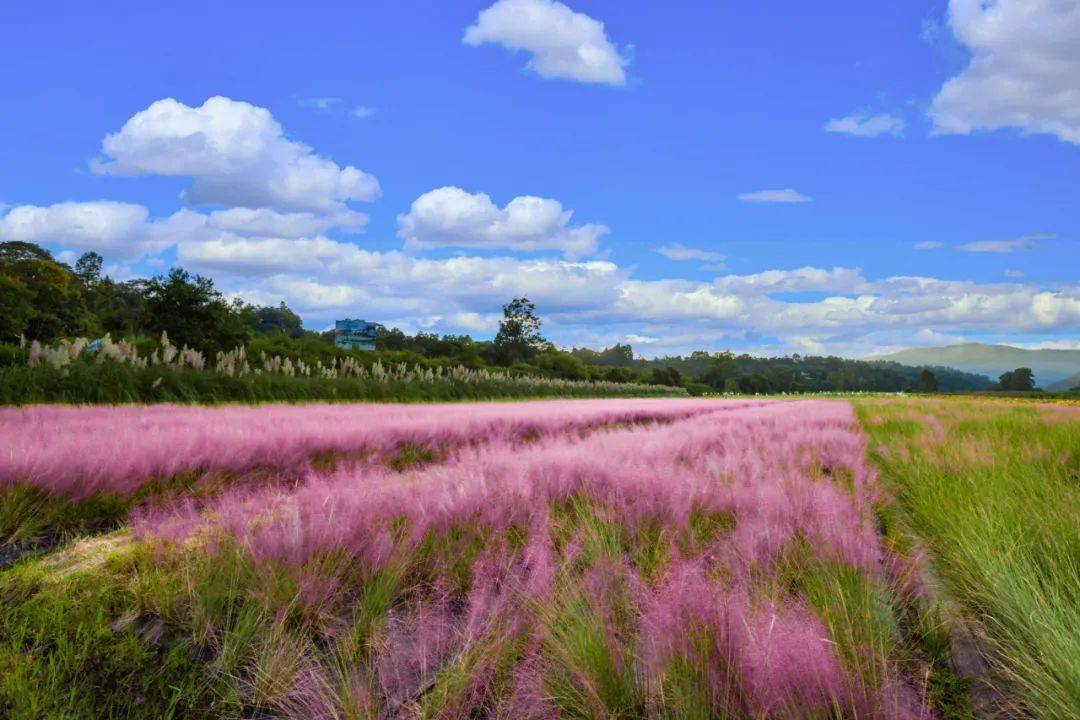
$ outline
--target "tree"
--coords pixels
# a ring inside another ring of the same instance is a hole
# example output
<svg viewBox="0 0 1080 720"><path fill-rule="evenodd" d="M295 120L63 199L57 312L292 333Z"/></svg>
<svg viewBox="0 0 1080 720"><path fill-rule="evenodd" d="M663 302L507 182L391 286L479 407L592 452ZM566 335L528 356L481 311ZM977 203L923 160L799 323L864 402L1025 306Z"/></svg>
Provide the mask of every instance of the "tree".
<svg viewBox="0 0 1080 720"><path fill-rule="evenodd" d="M651 370L651 376L647 380L654 384L665 385L675 387L683 384L683 380L679 370L673 367L656 367Z"/></svg>
<svg viewBox="0 0 1080 720"><path fill-rule="evenodd" d="M496 363L503 365L511 365L518 362L528 362L538 353L551 345L540 335L541 321L535 312L535 304L525 296L515 298L503 307L504 318L500 323L499 330L495 338L493 347Z"/></svg>
<svg viewBox="0 0 1080 720"><path fill-rule="evenodd" d="M698 381L719 390L728 391L728 385L727 381L732 379L734 356L730 351L719 352L712 355L699 351L691 354L691 359L706 362L706 370L698 377Z"/></svg>
<svg viewBox="0 0 1080 720"><path fill-rule="evenodd" d="M10 339L11 335L25 334L28 339L50 342L59 337L71 337L85 334L93 329L96 320L87 310L82 284L67 265L57 262L48 251L32 243L12 241L0 243L0 277L4 278L0 291L4 296L0 303L0 312L11 312L12 316L1 323L0 332ZM32 311L25 312L27 301Z"/></svg>
<svg viewBox="0 0 1080 720"><path fill-rule="evenodd" d="M212 280L199 275L192 275L181 268L172 268L166 276L156 276L147 283L145 297L146 327L154 336L166 331L172 343L178 346L185 345L202 350L209 355L245 343L252 335L251 329L257 322L254 312L240 302L227 303L215 288Z"/></svg>
<svg viewBox="0 0 1080 720"><path fill-rule="evenodd" d="M92 251L83 254L76 262L75 267L75 274L86 288L94 288L101 280L101 276L103 264L103 259L101 255Z"/></svg>
<svg viewBox="0 0 1080 720"><path fill-rule="evenodd" d="M999 378L998 390L1021 391L1030 391L1034 389L1034 378L1033 371L1029 368L1024 367L1003 373Z"/></svg>
<svg viewBox="0 0 1080 720"><path fill-rule="evenodd" d="M25 333L29 324L35 313L35 309L33 304L34 296L18 278L0 274L0 341L12 341Z"/></svg>
<svg viewBox="0 0 1080 720"><path fill-rule="evenodd" d="M916 391L922 393L930 393L938 391L938 383L935 374L927 368L924 368L918 378L916 386Z"/></svg>
<svg viewBox="0 0 1080 720"><path fill-rule="evenodd" d="M254 329L257 336L286 335L294 339L303 336L302 319L282 301L278 307L267 306L257 307L254 311L257 321Z"/></svg>

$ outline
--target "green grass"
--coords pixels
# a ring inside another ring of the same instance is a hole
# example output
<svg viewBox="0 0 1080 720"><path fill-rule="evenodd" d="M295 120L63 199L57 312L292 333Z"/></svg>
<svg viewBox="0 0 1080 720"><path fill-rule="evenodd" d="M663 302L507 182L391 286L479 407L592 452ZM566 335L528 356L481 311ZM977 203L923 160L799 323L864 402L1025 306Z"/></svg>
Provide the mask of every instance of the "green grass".
<svg viewBox="0 0 1080 720"><path fill-rule="evenodd" d="M13 405L40 403L184 403L346 401L422 402L543 397L618 397L686 395L682 388L606 383L594 386L588 383L562 383L553 385L531 382L526 377L470 382L444 380L379 381L371 378L346 377L328 378L267 373L232 376L208 370L200 371L188 368L178 371L160 365L142 368L112 362L96 363L78 361L59 370L47 365L32 367L22 366L0 367L0 404Z"/></svg>
<svg viewBox="0 0 1080 720"><path fill-rule="evenodd" d="M139 614L137 598L127 581L133 558L120 556L91 572L77 571L59 578L41 562L23 563L0 575L0 716L11 720L46 718L82 719L147 717L162 718L190 717L195 712L227 710L214 693L207 666L199 660L199 650L183 635Z"/></svg>
<svg viewBox="0 0 1080 720"><path fill-rule="evenodd" d="M961 609L959 622L974 623L989 640L989 655L1006 695L1015 699L1025 713L1038 718L1075 718L1080 698L1080 413L1071 408L1043 408L1019 402L984 402L954 399L938 400L883 401L867 399L856 404L871 441L872 455L896 494L902 527L916 536L930 552L933 573L946 597Z"/></svg>

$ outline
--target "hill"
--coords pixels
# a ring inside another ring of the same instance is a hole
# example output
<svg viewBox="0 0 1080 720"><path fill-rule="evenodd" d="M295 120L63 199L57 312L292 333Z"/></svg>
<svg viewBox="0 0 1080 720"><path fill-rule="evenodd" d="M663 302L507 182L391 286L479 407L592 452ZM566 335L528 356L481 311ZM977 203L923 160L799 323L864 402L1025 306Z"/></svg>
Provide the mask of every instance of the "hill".
<svg viewBox="0 0 1080 720"><path fill-rule="evenodd" d="M654 379L658 369L676 370L681 377L719 390L754 393L844 391L909 391L916 387L920 369L893 362L871 362L834 357L802 356L761 357L723 353L694 352L689 356L662 357L647 361L635 360L652 368ZM941 391L975 391L992 389L994 385L987 377L950 368L932 367Z"/></svg>
<svg viewBox="0 0 1080 720"><path fill-rule="evenodd" d="M1080 371L1064 379L1048 384L1045 389L1054 392L1064 392L1076 387L1080 387Z"/></svg>
<svg viewBox="0 0 1080 720"><path fill-rule="evenodd" d="M985 375L995 379L1004 372L1020 367L1029 367L1034 372L1036 385L1046 388L1080 372L1080 350L1064 350L1052 349L1030 350L1011 346L976 343L966 343L942 347L912 348L888 354L868 357L867 360L886 360L912 366L945 366L968 372Z"/></svg>

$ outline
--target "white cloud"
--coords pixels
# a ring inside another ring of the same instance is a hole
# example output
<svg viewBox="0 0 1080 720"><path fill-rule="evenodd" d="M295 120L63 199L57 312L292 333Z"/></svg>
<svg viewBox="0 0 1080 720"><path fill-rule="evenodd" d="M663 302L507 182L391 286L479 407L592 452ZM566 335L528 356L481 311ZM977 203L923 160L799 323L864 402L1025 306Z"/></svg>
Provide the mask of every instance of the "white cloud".
<svg viewBox="0 0 1080 720"><path fill-rule="evenodd" d="M1066 142L1080 144L1080 4L1072 0L950 0L949 24L956 39L970 49L972 58L968 66L956 76L948 80L934 99L929 112L936 133L966 134L978 129L1017 128L1027 133L1049 133Z"/></svg>
<svg viewBox="0 0 1080 720"><path fill-rule="evenodd" d="M830 120L825 127L826 132L839 133L863 137L872 137L887 134L894 136L902 136L905 126L904 119L885 113L870 116L868 113L857 113L844 117Z"/></svg>
<svg viewBox="0 0 1080 720"><path fill-rule="evenodd" d="M1054 349L1067 350L1080 350L1080 340L1058 339L1035 342L1009 342L1006 344L1016 347L1032 350Z"/></svg>
<svg viewBox="0 0 1080 720"><path fill-rule="evenodd" d="M600 237L609 230L600 224L570 225L572 213L555 200L530 196L515 197L504 208L498 208L487 194L467 192L457 187L442 187L422 195L413 202L409 212L398 216L399 235L410 249L445 247L503 248L522 251L557 250L572 258L595 254Z"/></svg>
<svg viewBox="0 0 1080 720"><path fill-rule="evenodd" d="M711 261L718 264L722 268L722 261L725 259L723 255L712 251L708 251L694 248L690 248L678 243L674 243L656 248L656 252L671 260L678 261L692 261L696 260L705 261Z"/></svg>
<svg viewBox="0 0 1080 720"><path fill-rule="evenodd" d="M811 198L791 188L785 189L774 189L740 193L736 198L745 202L768 203L796 203L811 202Z"/></svg>
<svg viewBox="0 0 1080 720"><path fill-rule="evenodd" d="M338 97L317 97L315 98L304 98L297 100L297 104L303 107L314 109L325 114L330 112L343 101Z"/></svg>
<svg viewBox="0 0 1080 720"><path fill-rule="evenodd" d="M1013 269L1006 269L1003 271L1003 275L1008 278L1020 278L1024 277L1025 273L1021 271Z"/></svg>
<svg viewBox="0 0 1080 720"><path fill-rule="evenodd" d="M1035 333L1068 332L1080 325L1080 289L1073 284L1051 289L1015 281L991 284L899 276L870 281L856 268L801 268L723 275L709 281L636 279L613 262L464 256L439 259L419 258L399 251L379 252L327 237L294 238L243 236L210 226L205 215L183 210L160 224L170 224L180 262L191 269L210 272L225 289L256 302L275 303L283 299L311 320L325 321L344 312L414 329L486 333L496 326L499 306L512 296L526 294L537 303L555 339L566 343L592 339L600 326L609 342L634 336L634 344L649 342L650 351L661 353L763 337L781 338L785 346L762 346L762 352L811 351L847 352L923 339L930 333ZM790 300L786 293L812 293L815 299Z"/></svg>
<svg viewBox="0 0 1080 720"><path fill-rule="evenodd" d="M339 228L349 231L359 231L369 222L367 216L361 213L347 210L330 215L319 215L311 213L281 213L269 208L261 208L257 209L238 207L210 212L208 222L211 227L240 234L285 237L291 238L308 236L324 232L332 228Z"/></svg>
<svg viewBox="0 0 1080 720"><path fill-rule="evenodd" d="M365 119L372 116L377 112L376 108L366 106L362 105L358 105L352 109L350 114L355 117L361 119Z"/></svg>
<svg viewBox="0 0 1080 720"><path fill-rule="evenodd" d="M199 107L190 107L171 98L158 100L129 119L117 133L106 135L101 148L106 159L92 163L94 171L119 175L142 175L193 176L194 181L183 197L193 204L218 204L256 208L270 207L282 210L334 213L345 211L347 201L371 201L380 194L376 178L352 166L341 167L329 159L317 156L309 146L286 138L281 127L267 109L222 97L212 97Z"/></svg>
<svg viewBox="0 0 1080 720"><path fill-rule="evenodd" d="M923 241L915 243L914 248L920 250L937 249L943 247L943 243L936 241Z"/></svg>
<svg viewBox="0 0 1080 720"><path fill-rule="evenodd" d="M110 201L93 201L89 202L63 202L48 206L25 205L13 207L0 218L0 240L29 242L59 245L68 249L93 250L120 258L131 258L163 248L169 244L168 232L174 224L168 221L148 222L149 211L143 206Z"/></svg>
<svg viewBox="0 0 1080 720"><path fill-rule="evenodd" d="M626 81L625 67L630 63L626 52L621 53L606 35L603 23L582 13L575 12L563 3L552 0L499 0L479 14L474 24L466 29L463 42L471 47L486 43L496 43L514 51L523 50L533 54L526 67L545 78L562 78L588 83L624 85Z"/></svg>
<svg viewBox="0 0 1080 720"><path fill-rule="evenodd" d="M970 242L957 247L965 252L1011 253L1020 250L1028 249L1033 246L1039 241L1051 239L1057 236L1050 234L1037 234L1018 237L1014 239Z"/></svg>

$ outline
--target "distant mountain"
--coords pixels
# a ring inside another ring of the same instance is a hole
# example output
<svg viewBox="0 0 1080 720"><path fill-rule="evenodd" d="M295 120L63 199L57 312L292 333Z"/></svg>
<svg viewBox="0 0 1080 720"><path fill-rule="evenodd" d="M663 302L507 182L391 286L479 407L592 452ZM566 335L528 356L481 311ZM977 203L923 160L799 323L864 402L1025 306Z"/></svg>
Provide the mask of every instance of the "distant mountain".
<svg viewBox="0 0 1080 720"><path fill-rule="evenodd" d="M1032 368L1037 386L1047 388L1080 372L1080 350L1059 350L1053 349L1031 350L1005 345L997 345L977 343L965 343L942 347L912 348L888 354L868 357L867 360L886 360L912 366L945 366L969 372L985 375L995 380L1004 372L1020 367Z"/></svg>
<svg viewBox="0 0 1080 720"><path fill-rule="evenodd" d="M1064 379L1047 385L1045 389L1055 392L1061 392L1069 390L1075 387L1080 387L1080 371Z"/></svg>

